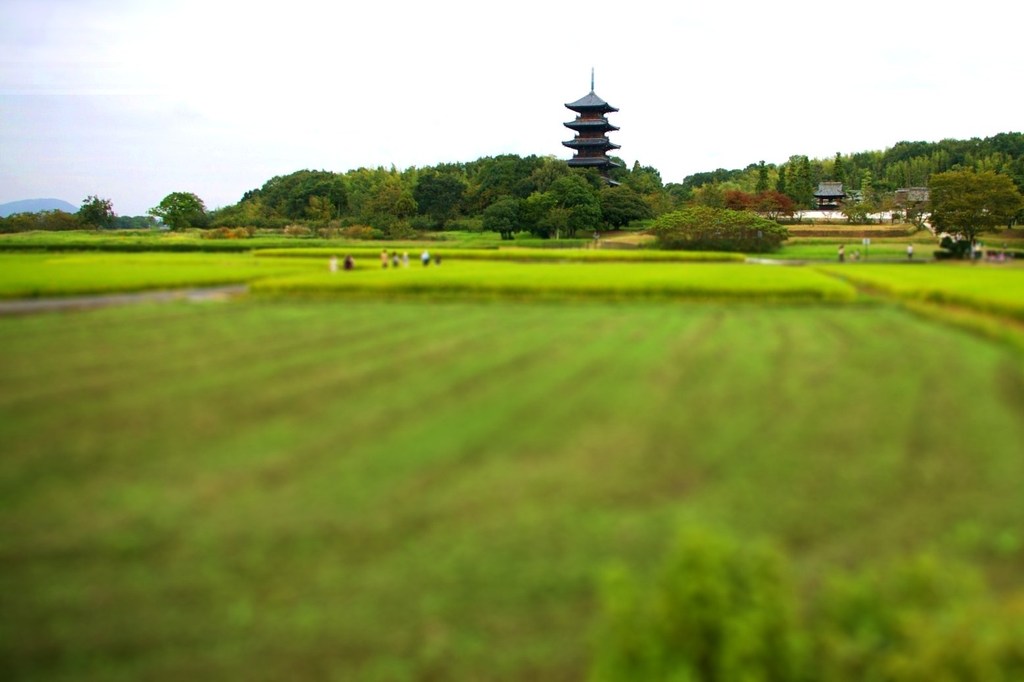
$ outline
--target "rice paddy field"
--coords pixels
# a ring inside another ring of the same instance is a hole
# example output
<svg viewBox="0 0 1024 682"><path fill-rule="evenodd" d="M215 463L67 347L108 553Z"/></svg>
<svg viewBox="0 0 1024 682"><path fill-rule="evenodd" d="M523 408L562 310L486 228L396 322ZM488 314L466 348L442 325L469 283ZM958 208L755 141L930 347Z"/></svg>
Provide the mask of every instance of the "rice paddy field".
<svg viewBox="0 0 1024 682"><path fill-rule="evenodd" d="M0 253L0 299L65 296L244 283L266 277L281 276L313 270L309 261L259 260L248 254L170 253L72 253Z"/></svg>
<svg viewBox="0 0 1024 682"><path fill-rule="evenodd" d="M9 296L39 295L38 270L55 293L83 292L92 278L128 289L172 285L157 272L182 268L173 283L250 282L254 293L232 301L129 306L0 317L0 674L5 679L59 680L298 679L391 680L572 680L586 678L592 662L598 579L614 564L643 573L659 561L681 527L721 530L743 541L770 541L792 560L800 589L809 593L832 573L924 552L975 568L1002 600L1021 600L1024 570L1024 349L903 308L904 289L961 288L971 294L958 302L1008 327L1020 318L1002 294L1024 288L1024 268L925 266L778 267L720 263L528 263L445 260L442 265L383 271L367 255L355 272L330 273L319 259L226 255L227 260L150 260L131 270L103 253L49 270L43 255L3 256L0 287ZM486 296L466 284L487 281Z"/></svg>

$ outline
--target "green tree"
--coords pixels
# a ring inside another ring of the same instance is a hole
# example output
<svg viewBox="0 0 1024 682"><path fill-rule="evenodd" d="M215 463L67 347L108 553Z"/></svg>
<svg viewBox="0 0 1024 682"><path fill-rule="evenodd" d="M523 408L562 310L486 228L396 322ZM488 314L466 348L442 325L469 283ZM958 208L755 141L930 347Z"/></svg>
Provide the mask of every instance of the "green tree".
<svg viewBox="0 0 1024 682"><path fill-rule="evenodd" d="M261 188L248 192L243 196L242 203L251 203L259 199L262 218L282 218L290 220L301 220L307 218L322 221L341 215L347 210L347 190L343 176L327 171L300 170L285 176L276 176L267 181Z"/></svg>
<svg viewBox="0 0 1024 682"><path fill-rule="evenodd" d="M571 170L565 161L551 157L545 157L541 159L540 163L531 173L528 179L528 183L534 192L546 192L554 181L560 178L571 174Z"/></svg>
<svg viewBox="0 0 1024 682"><path fill-rule="evenodd" d="M193 193L185 192L173 192L165 197L156 207L150 209L148 213L163 220L164 224L172 230L178 230L193 227L205 227L207 223L206 207L201 199Z"/></svg>
<svg viewBox="0 0 1024 682"><path fill-rule="evenodd" d="M452 173L440 173L432 169L428 169L421 174L413 191L413 195L420 213L429 216L434 222L436 227L441 228L449 220L455 218L458 213L461 200L466 189L466 183L464 179Z"/></svg>
<svg viewBox="0 0 1024 682"><path fill-rule="evenodd" d="M714 208L725 208L724 188L719 184L715 183L713 184L706 184L694 190L692 194L692 200L698 205Z"/></svg>
<svg viewBox="0 0 1024 682"><path fill-rule="evenodd" d="M515 231L520 230L520 208L522 201L513 197L504 197L493 203L484 210L482 219L483 229L498 232L503 240L511 240Z"/></svg>
<svg viewBox="0 0 1024 682"><path fill-rule="evenodd" d="M755 193L759 194L768 191L770 187L769 184L769 176L768 167L762 159L757 166L758 174L758 178L755 187Z"/></svg>
<svg viewBox="0 0 1024 682"><path fill-rule="evenodd" d="M869 212L873 212L876 208L878 201L877 193L876 193L873 173L869 170L863 170L861 177L860 189L861 195L861 201Z"/></svg>
<svg viewBox="0 0 1024 682"><path fill-rule="evenodd" d="M558 179L552 184L549 193L554 198L556 206L568 212L564 230L565 236L572 237L577 231L597 229L601 223L601 209L597 193L584 177L575 174ZM556 236L562 233L563 229L556 229Z"/></svg>
<svg viewBox="0 0 1024 682"><path fill-rule="evenodd" d="M940 173L932 176L930 181L932 213L931 220L937 230L957 236L974 244L979 234L1009 223L1021 208L1024 203L1020 192L1008 176L989 171L979 172L965 170Z"/></svg>
<svg viewBox="0 0 1024 682"><path fill-rule="evenodd" d="M660 191L663 187L663 182L659 171L653 167L649 166L640 166L639 161L635 161L628 175L624 177L624 184L628 186L640 194L645 195Z"/></svg>
<svg viewBox="0 0 1024 682"><path fill-rule="evenodd" d="M113 223L115 216L112 206L111 200L100 198L94 195L90 195L83 202L81 207L77 213L78 220L85 226L96 229L110 227Z"/></svg>
<svg viewBox="0 0 1024 682"><path fill-rule="evenodd" d="M600 210L605 222L614 229L618 229L635 220L640 220L653 217L653 212L643 196L629 186L623 185L612 187L606 187L600 190L599 195Z"/></svg>
<svg viewBox="0 0 1024 682"><path fill-rule="evenodd" d="M787 181L790 189L789 194L800 207L807 208L814 206L814 194L815 188L813 174L809 158L805 156L792 157L789 167L793 174Z"/></svg>
<svg viewBox="0 0 1024 682"><path fill-rule="evenodd" d="M839 152L837 152L834 158L832 173L833 180L838 182L845 183L846 179L845 167L841 156Z"/></svg>
<svg viewBox="0 0 1024 682"><path fill-rule="evenodd" d="M786 179L787 175L787 168L785 164L778 168L778 177L776 183L775 190L780 193L789 196L788 192Z"/></svg>
<svg viewBox="0 0 1024 682"><path fill-rule="evenodd" d="M556 207L556 200L550 192L534 192L525 199L520 207L519 217L522 227L533 235L543 238L548 238L561 228L561 224L557 220L553 222L549 219L549 215Z"/></svg>
<svg viewBox="0 0 1024 682"><path fill-rule="evenodd" d="M529 179L534 170L543 164L543 158L535 156L521 157L511 154L506 154L495 157L486 157L467 165L467 174L469 178L470 188L467 194L467 201L474 210L480 211L503 196L528 197L534 190Z"/></svg>
<svg viewBox="0 0 1024 682"><path fill-rule="evenodd" d="M371 196L365 203L362 211L370 224L381 229L389 230L397 221L404 221L415 215L417 211L417 205L412 193L396 172L388 175L376 188Z"/></svg>

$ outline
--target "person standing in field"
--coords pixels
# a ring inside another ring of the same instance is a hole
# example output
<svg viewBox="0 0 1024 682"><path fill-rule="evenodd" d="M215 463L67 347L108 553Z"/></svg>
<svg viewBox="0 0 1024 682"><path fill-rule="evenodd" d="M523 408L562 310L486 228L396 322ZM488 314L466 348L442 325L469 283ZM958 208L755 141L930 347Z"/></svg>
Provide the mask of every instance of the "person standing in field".
<svg viewBox="0 0 1024 682"><path fill-rule="evenodd" d="M428 251L424 250L421 255L421 261L424 267L429 266L430 260L430 255Z"/></svg>
<svg viewBox="0 0 1024 682"><path fill-rule="evenodd" d="M388 255L386 249L382 251L380 256L381 264L382 268L386 269L388 266Z"/></svg>
<svg viewBox="0 0 1024 682"><path fill-rule="evenodd" d="M844 245L840 244L838 248L838 262L844 262L845 258L845 249Z"/></svg>
<svg viewBox="0 0 1024 682"><path fill-rule="evenodd" d="M913 244L908 244L906 251L908 260L909 261L913 259L913 255L914 251Z"/></svg>
<svg viewBox="0 0 1024 682"><path fill-rule="evenodd" d="M409 256L407 251L402 253L402 263L403 267L407 268L409 265Z"/></svg>
<svg viewBox="0 0 1024 682"><path fill-rule="evenodd" d="M354 260L350 253L345 257L343 266L345 271L350 271L354 269Z"/></svg>
<svg viewBox="0 0 1024 682"><path fill-rule="evenodd" d="M392 267L396 269L399 267L399 256L397 251L393 251L391 257Z"/></svg>
<svg viewBox="0 0 1024 682"><path fill-rule="evenodd" d="M336 255L331 255L329 262L329 271L333 273L338 271L338 259Z"/></svg>

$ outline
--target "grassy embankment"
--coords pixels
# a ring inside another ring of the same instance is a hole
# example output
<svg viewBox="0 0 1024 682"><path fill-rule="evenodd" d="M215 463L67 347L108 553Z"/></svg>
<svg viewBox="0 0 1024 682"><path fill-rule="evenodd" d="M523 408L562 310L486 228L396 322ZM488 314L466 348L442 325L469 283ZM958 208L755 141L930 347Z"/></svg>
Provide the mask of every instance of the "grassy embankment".
<svg viewBox="0 0 1024 682"><path fill-rule="evenodd" d="M1024 459L1024 372L1018 352L885 307L743 306L664 303L454 303L256 300L203 306L174 304L0 319L0 501L1 672L6 679L126 680L330 678L349 679L580 679L587 668L596 578L612 560L644 572L661 555L682 524L721 529L740 539L769 538L792 556L808 591L833 571L929 549L983 569L1001 594L1018 592L1024 564Z"/></svg>

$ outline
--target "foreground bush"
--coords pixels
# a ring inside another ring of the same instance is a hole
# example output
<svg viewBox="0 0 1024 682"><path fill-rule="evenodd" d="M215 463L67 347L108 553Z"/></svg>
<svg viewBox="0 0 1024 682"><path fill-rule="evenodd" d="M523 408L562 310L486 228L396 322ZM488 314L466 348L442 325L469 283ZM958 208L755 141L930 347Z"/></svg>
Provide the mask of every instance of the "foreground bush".
<svg viewBox="0 0 1024 682"><path fill-rule="evenodd" d="M782 558L765 548L748 549L708 533L690 533L682 536L648 590L620 570L608 576L604 588L604 623L599 635L598 652L592 676L594 680L724 680L754 680L777 681L796 679L796 631L792 591L787 584Z"/></svg>
<svg viewBox="0 0 1024 682"><path fill-rule="evenodd" d="M656 219L651 229L660 248L673 249L754 252L766 252L776 250L788 237L788 230L777 223L750 212L711 208L706 206L695 206L666 214Z"/></svg>
<svg viewBox="0 0 1024 682"><path fill-rule="evenodd" d="M749 548L710 533L683 534L655 577L645 584L621 569L606 577L602 597L603 610L591 678L599 681L684 680L689 682L723 680L792 681L808 680L912 682L930 680L1024 680L1024 601L996 604L976 573L927 557L828 579L825 586L801 605L789 580L790 568L779 554L764 548Z"/></svg>

